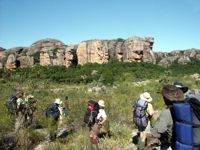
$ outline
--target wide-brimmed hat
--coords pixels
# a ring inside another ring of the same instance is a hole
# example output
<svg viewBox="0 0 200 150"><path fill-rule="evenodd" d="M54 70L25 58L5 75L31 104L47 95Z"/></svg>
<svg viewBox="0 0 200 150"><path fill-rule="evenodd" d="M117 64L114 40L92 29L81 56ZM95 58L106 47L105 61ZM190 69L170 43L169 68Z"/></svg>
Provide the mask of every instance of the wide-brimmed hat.
<svg viewBox="0 0 200 150"><path fill-rule="evenodd" d="M150 94L151 93L145 92L141 94L140 95L140 99L142 99L148 102L151 102L152 100L152 98Z"/></svg>
<svg viewBox="0 0 200 150"><path fill-rule="evenodd" d="M56 101L54 103L58 104L58 105L62 104L62 101L58 98L54 100Z"/></svg>
<svg viewBox="0 0 200 150"><path fill-rule="evenodd" d="M29 98L34 98L34 96L30 94L26 97Z"/></svg>
<svg viewBox="0 0 200 150"><path fill-rule="evenodd" d="M178 88L179 88L184 92L182 93L186 93L187 92L189 88L187 86L180 82L174 82L174 84L172 85L174 85Z"/></svg>
<svg viewBox="0 0 200 150"><path fill-rule="evenodd" d="M104 107L105 107L105 102L103 100L99 100L98 102L99 106Z"/></svg>
<svg viewBox="0 0 200 150"><path fill-rule="evenodd" d="M164 96L167 100L172 101L182 101L184 99L184 95L182 90L178 88L174 85L165 85L163 88L161 94L162 92L163 98Z"/></svg>

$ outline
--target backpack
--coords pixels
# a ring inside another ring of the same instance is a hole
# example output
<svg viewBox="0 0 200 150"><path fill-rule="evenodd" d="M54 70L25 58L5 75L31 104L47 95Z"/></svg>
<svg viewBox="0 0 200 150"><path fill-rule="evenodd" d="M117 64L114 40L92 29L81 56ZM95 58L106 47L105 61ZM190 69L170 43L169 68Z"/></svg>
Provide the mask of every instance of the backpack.
<svg viewBox="0 0 200 150"><path fill-rule="evenodd" d="M97 115L98 115L99 107L98 103L92 100L89 100L88 102L87 109L84 116L84 121L88 126L89 127L90 127L95 124Z"/></svg>
<svg viewBox="0 0 200 150"><path fill-rule="evenodd" d="M52 104L48 109L47 107L46 113L46 117L52 117L56 122L58 120L60 116L60 112L58 108L58 105L54 103L55 104Z"/></svg>
<svg viewBox="0 0 200 150"><path fill-rule="evenodd" d="M175 149L178 150L200 150L200 100L197 99L193 97L190 98L186 98L184 102L177 102L173 104L173 109L175 118L174 119L175 126L174 130L176 142L175 140Z"/></svg>
<svg viewBox="0 0 200 150"><path fill-rule="evenodd" d="M141 99L140 99L136 100L136 101L133 107L133 121L138 128L146 128L148 124L149 120L149 118L147 114L147 112L148 102Z"/></svg>
<svg viewBox="0 0 200 150"><path fill-rule="evenodd" d="M10 112L12 114L14 114L17 110L17 98L14 94L14 96L10 96L6 102L5 105L9 113Z"/></svg>
<svg viewBox="0 0 200 150"><path fill-rule="evenodd" d="M193 91L195 92L191 92L187 94L186 93L186 98L189 98L187 99L191 98L195 98L199 100L200 102L200 91Z"/></svg>

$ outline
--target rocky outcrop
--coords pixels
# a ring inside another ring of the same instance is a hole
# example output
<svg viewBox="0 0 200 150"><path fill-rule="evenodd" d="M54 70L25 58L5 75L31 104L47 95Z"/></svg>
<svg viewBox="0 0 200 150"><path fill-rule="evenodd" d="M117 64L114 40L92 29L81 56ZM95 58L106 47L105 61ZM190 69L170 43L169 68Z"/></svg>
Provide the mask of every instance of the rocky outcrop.
<svg viewBox="0 0 200 150"><path fill-rule="evenodd" d="M162 66L166 67L170 65L174 62L177 62L182 64L186 64L192 61L191 60L191 59L195 59L200 61L200 49L189 49L187 50L178 50L167 53L166 52L164 53L160 52L154 53L158 64Z"/></svg>
<svg viewBox="0 0 200 150"><path fill-rule="evenodd" d="M96 40L93 40L89 41L81 42L78 47L77 50L78 63L82 65L88 63L97 63L101 64L109 62L108 61L108 46L106 41Z"/></svg>
<svg viewBox="0 0 200 150"><path fill-rule="evenodd" d="M0 47L0 69L4 67L6 63L7 59L7 53L4 51L6 50Z"/></svg>
<svg viewBox="0 0 200 150"><path fill-rule="evenodd" d="M6 62L6 65L5 65L7 69L12 70L10 71L14 71L17 67L16 58L15 54L9 54Z"/></svg>
<svg viewBox="0 0 200 150"><path fill-rule="evenodd" d="M130 38L124 42L125 46L125 50L124 59L131 62L145 60L145 61L149 61L151 62L156 63L155 57L153 52L152 51L153 44L154 42L154 38L150 37L147 38L133 37L131 38ZM148 58L148 53L151 54L149 56ZM144 58L144 53L146 54Z"/></svg>
<svg viewBox="0 0 200 150"><path fill-rule="evenodd" d="M80 43L77 50L78 62L82 65L86 63L97 63L101 64L106 63L110 61L116 60L120 61L137 62L141 61L142 60L149 61L155 63L155 59L154 55L152 51L152 48L154 40L152 37L146 38L135 37L131 37L126 40L121 39L113 40L95 40L85 41ZM149 53L150 55L147 54L146 57L142 57L144 53Z"/></svg>
<svg viewBox="0 0 200 150"><path fill-rule="evenodd" d="M157 63L163 66L168 66L176 61L176 62L184 64L190 62L192 58L200 60L200 50L196 49L191 49L183 51L173 51L168 53L156 52L158 53L153 52L154 37L140 38L142 37L131 37L126 40L122 39L106 40L92 40L84 41L77 45L67 45L62 42L58 40L52 39L45 39L37 41L29 47L18 47L12 48L7 50L0 47L0 68L5 67L10 70L14 70L19 67L21 68L26 67L31 67L35 65L40 65L44 66L53 65L60 65L68 67L73 64L75 65L79 64L82 65L88 63L95 63L102 64L114 61L133 62L138 62L142 61L146 62Z"/></svg>

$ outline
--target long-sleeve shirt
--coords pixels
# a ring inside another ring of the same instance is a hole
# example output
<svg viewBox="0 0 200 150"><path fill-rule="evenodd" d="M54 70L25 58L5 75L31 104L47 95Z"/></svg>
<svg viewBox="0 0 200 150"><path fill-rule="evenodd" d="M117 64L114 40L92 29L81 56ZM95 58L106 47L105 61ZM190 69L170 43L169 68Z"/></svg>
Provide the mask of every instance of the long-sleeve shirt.
<svg viewBox="0 0 200 150"><path fill-rule="evenodd" d="M173 120L171 115L170 108L166 106L165 106L162 111L158 119L153 128L151 128L151 131L150 129L152 135L157 138L161 138L162 134L163 135L169 139L166 141L170 141L172 140L173 124Z"/></svg>

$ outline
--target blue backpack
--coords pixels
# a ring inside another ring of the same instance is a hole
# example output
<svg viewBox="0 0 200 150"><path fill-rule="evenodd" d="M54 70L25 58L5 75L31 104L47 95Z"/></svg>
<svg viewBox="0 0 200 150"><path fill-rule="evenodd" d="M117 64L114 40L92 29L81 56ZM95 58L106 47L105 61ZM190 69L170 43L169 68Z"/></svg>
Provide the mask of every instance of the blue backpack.
<svg viewBox="0 0 200 150"><path fill-rule="evenodd" d="M58 108L58 104L54 104L56 103L52 104L48 109L47 107L46 113L46 117L52 117L56 122L58 120L60 116L60 112Z"/></svg>
<svg viewBox="0 0 200 150"><path fill-rule="evenodd" d="M149 118L147 114L147 112L148 102L141 99L139 99L135 102L133 112L133 121L138 128L146 128L148 124L149 120Z"/></svg>
<svg viewBox="0 0 200 150"><path fill-rule="evenodd" d="M14 114L17 110L17 98L14 94L14 96L10 96L6 102L5 105L9 113L10 112L12 114Z"/></svg>
<svg viewBox="0 0 200 150"><path fill-rule="evenodd" d="M184 101L185 102L179 103L175 103L174 102L173 107L175 118L175 131L174 129L175 135L175 141L176 139L175 146L175 150L200 150L200 102L198 99L194 98L189 98Z"/></svg>

